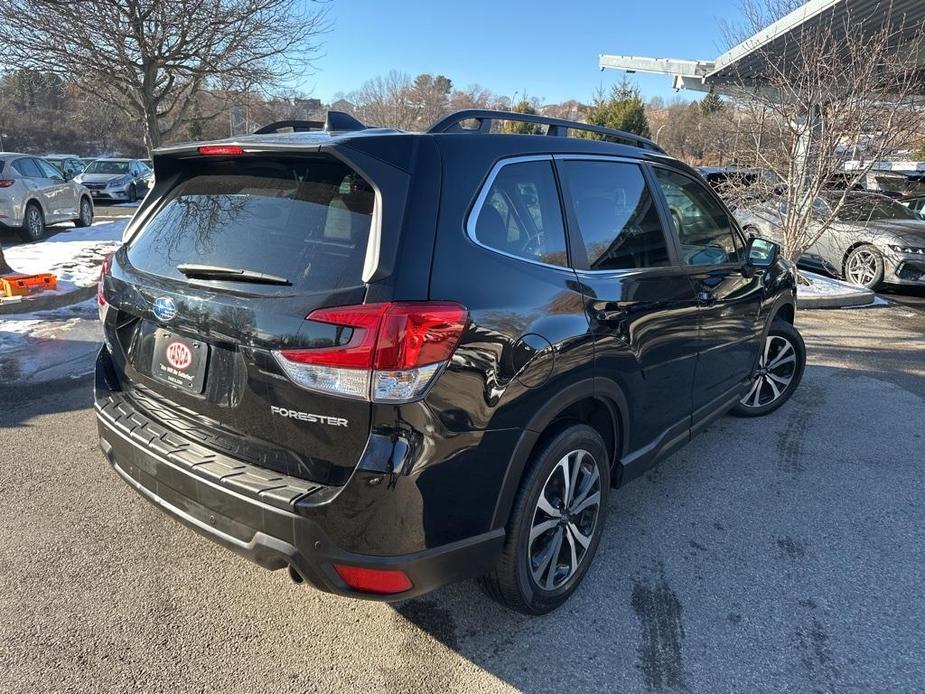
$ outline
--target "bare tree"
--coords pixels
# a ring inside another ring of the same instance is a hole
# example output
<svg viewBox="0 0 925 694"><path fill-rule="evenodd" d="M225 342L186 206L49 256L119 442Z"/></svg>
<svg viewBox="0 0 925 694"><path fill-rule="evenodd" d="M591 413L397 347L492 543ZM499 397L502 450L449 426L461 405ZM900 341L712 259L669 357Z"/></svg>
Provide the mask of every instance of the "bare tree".
<svg viewBox="0 0 925 694"><path fill-rule="evenodd" d="M452 81L443 75L420 74L413 79L407 74L392 70L386 75L373 78L364 83L359 90L348 95L347 99L355 105L356 115L364 122L372 125L410 130L419 130L425 128L449 110Z"/></svg>
<svg viewBox="0 0 925 694"><path fill-rule="evenodd" d="M768 216L767 222L775 227L787 257L795 261L835 223L850 200L849 192L864 180L875 164L916 139L922 124L920 98L925 90L922 74L915 62L925 46L922 25L911 26L903 15L890 13L888 5L886 12L859 14L849 8L843 16L832 13L776 42L744 47L752 50L752 56L724 88L737 99L731 115L734 130L731 157L740 164L763 170L764 175L739 179L749 185L725 190L734 203L754 204L756 198L776 200L776 214ZM792 0L745 0L742 10L747 22L740 33L751 36L800 2ZM845 161L860 152L860 161L846 174Z"/></svg>
<svg viewBox="0 0 925 694"><path fill-rule="evenodd" d="M80 0L4 0L0 5L0 67L32 69L80 80L83 88L142 124L146 146L152 149L191 121L212 119L217 113L191 113L191 108L204 88L244 93L253 89L269 89L304 72L318 49L317 38L326 28L325 11L293 0Z"/></svg>

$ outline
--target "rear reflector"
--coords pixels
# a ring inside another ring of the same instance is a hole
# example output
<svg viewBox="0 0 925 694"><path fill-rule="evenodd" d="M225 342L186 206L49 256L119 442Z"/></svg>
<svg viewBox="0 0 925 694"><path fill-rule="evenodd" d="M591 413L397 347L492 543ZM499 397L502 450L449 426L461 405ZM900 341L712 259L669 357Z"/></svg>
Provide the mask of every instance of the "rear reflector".
<svg viewBox="0 0 925 694"><path fill-rule="evenodd" d="M440 302L401 302L368 304L315 310L307 319L353 329L349 341L340 346L273 352L285 374L297 384L310 390L380 402L407 402L420 398L438 373L451 357L466 326L468 315L467 309L459 304Z"/></svg>
<svg viewBox="0 0 925 694"><path fill-rule="evenodd" d="M362 592L376 594L395 594L407 591L414 585L404 572L397 570L382 570L335 564L334 568L341 578L351 589Z"/></svg>
<svg viewBox="0 0 925 694"><path fill-rule="evenodd" d="M200 155L222 155L231 156L244 154L244 150L241 146L227 145L207 145L197 148Z"/></svg>

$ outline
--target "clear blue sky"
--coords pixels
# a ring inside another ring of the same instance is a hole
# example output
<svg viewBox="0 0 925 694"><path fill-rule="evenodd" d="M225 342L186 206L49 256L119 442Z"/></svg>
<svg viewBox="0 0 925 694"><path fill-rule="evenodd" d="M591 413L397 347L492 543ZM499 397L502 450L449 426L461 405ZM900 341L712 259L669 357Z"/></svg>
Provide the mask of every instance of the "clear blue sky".
<svg viewBox="0 0 925 694"><path fill-rule="evenodd" d="M371 0L332 0L328 5L333 28L324 38L323 55L317 61L316 72L294 86L327 102L335 93L353 91L369 78L395 69L413 75L424 72L445 74L460 88L476 83L504 95L526 92L550 104L572 98L588 101L598 86L608 86L621 78L622 72L597 70L598 53L667 57L713 59L724 50L719 20L737 20L737 0L615 0L592 2L584 0L546 1L469 0L461 2L410 0L387 2ZM632 76L645 96L675 97L668 77L638 74ZM687 92L686 98L697 98L698 94Z"/></svg>

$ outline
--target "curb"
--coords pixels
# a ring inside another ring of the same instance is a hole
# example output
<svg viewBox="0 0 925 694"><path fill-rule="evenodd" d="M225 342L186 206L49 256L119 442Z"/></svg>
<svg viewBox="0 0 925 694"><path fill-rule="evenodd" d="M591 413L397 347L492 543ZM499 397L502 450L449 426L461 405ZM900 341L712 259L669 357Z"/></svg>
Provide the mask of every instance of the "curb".
<svg viewBox="0 0 925 694"><path fill-rule="evenodd" d="M55 309L84 301L95 295L97 289L95 285L87 287L78 287L72 291L44 296L40 294L33 297L25 297L21 302L5 304L0 302L0 315L20 314Z"/></svg>
<svg viewBox="0 0 925 694"><path fill-rule="evenodd" d="M797 288L797 309L819 309L842 308L868 306L874 304L877 296L872 290L811 272L802 271L803 275L812 282L818 282L819 286L824 288L825 293L817 293L801 296L799 284Z"/></svg>

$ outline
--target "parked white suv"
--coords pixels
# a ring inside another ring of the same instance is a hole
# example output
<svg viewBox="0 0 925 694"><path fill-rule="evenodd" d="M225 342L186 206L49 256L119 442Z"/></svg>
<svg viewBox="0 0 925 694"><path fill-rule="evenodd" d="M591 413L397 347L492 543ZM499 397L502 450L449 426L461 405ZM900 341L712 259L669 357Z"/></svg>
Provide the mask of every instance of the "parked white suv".
<svg viewBox="0 0 925 694"><path fill-rule="evenodd" d="M36 241L44 237L46 225L71 220L79 227L89 226L93 220L94 208L90 193L84 186L73 180L67 181L62 171L41 158L22 154L6 153L0 155L0 228L11 228L17 230L25 241Z"/></svg>

